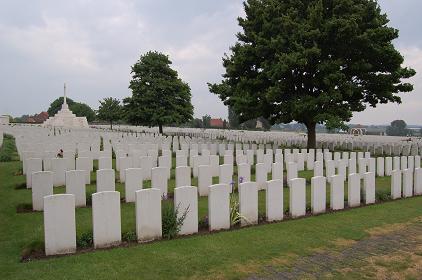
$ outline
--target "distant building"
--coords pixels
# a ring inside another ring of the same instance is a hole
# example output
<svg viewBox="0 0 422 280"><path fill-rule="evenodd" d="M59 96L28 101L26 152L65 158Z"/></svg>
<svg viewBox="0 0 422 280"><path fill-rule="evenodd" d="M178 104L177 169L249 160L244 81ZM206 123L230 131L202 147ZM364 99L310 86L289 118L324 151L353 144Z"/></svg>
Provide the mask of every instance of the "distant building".
<svg viewBox="0 0 422 280"><path fill-rule="evenodd" d="M28 117L26 120L27 123L36 123L35 119L32 117Z"/></svg>
<svg viewBox="0 0 422 280"><path fill-rule="evenodd" d="M35 115L32 117L35 121L37 123L42 123L46 121L49 117L49 114L46 112L42 112L39 114Z"/></svg>
<svg viewBox="0 0 422 280"><path fill-rule="evenodd" d="M224 126L224 121L220 118L218 119L211 119L210 122L210 127L221 128L225 127Z"/></svg>

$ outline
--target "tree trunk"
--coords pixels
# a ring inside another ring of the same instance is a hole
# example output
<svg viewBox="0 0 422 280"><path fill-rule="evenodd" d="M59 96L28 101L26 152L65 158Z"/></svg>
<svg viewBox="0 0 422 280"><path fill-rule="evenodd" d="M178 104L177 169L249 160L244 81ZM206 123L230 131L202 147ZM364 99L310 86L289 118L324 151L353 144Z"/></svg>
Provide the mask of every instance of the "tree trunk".
<svg viewBox="0 0 422 280"><path fill-rule="evenodd" d="M159 133L162 134L163 132L163 128L162 124L159 124Z"/></svg>
<svg viewBox="0 0 422 280"><path fill-rule="evenodd" d="M112 131L113 127L113 123L114 122L110 121L110 128Z"/></svg>
<svg viewBox="0 0 422 280"><path fill-rule="evenodd" d="M315 149L316 147L316 123L309 123L305 124L307 128L307 148L310 149Z"/></svg>

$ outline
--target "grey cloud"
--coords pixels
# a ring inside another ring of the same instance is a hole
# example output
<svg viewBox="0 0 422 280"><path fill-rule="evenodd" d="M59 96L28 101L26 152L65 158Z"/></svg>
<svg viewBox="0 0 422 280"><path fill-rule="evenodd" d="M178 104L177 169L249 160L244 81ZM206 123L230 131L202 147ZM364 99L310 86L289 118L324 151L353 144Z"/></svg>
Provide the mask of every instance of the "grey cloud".
<svg viewBox="0 0 422 280"><path fill-rule="evenodd" d="M181 77L190 84L192 90L195 115L199 117L205 114L227 117L227 110L218 98L207 90L206 82L219 82L224 71L221 59L223 55L236 40L235 33L239 31L236 18L243 15L242 0L224 0L208 1L186 0L177 1L171 0L147 1L124 0L120 1L108 0L100 1L88 0L66 1L1 1L0 18L0 76L3 80L0 84L0 96L3 102L0 103L0 114L8 113L15 115L26 113L36 113L46 109L51 101L62 94L62 83L68 81L69 94L71 98L87 103L94 108L98 107L98 100L110 96L121 98L129 95L130 66L138 59L141 54L149 50L158 50L169 54L174 66L179 72ZM401 1L381 0L380 4L391 20L391 25L400 29L401 38L395 44L406 53L407 64L421 70L422 40L418 25L422 27L422 20L417 13L422 9L422 2L418 0L405 0ZM407 117L409 122L417 122L418 108L413 107L421 102L419 86L422 82L419 74L414 80L416 87L415 93L404 98L404 103L396 108L395 115ZM388 123L392 117L390 105L378 109L356 114L353 121L358 122Z"/></svg>

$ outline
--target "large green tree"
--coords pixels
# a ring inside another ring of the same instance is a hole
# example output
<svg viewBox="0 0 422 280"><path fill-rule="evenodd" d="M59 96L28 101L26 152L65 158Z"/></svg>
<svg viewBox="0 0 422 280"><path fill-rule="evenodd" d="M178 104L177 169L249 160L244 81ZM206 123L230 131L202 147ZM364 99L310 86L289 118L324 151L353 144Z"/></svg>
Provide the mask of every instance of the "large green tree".
<svg viewBox="0 0 422 280"><path fill-rule="evenodd" d="M177 125L185 123L189 121L193 118L193 106L191 103L191 98L190 87L178 77L178 73L170 67L172 63L167 55L157 52L150 51L141 57L132 67L132 78L129 87L132 91L132 96L123 100L126 119L132 124L137 125L158 126L161 134L163 125L169 125L173 124Z"/></svg>
<svg viewBox="0 0 422 280"><path fill-rule="evenodd" d="M47 111L47 112L49 115L50 116L54 116L61 108L64 101L64 98L62 97L58 97L60 98L55 99L50 105ZM73 105L75 103L72 99L68 98L66 98L66 101L69 107Z"/></svg>
<svg viewBox="0 0 422 280"><path fill-rule="evenodd" d="M402 67L403 58L391 42L398 37L398 30L388 26L388 17L383 13L375 0L247 0L244 4L246 16L238 20L243 31L237 34L238 41L231 49L231 53L223 58L225 73L221 84L209 84L210 91L219 95L226 105L232 106L242 121L262 116L272 123L287 123L294 121L305 124L308 132L308 148L316 147L315 126L324 122L327 127L341 127L350 120L354 111L363 111L368 105L374 107L379 103L402 102L397 93L413 91L413 86L401 80L415 75L415 70Z"/></svg>
<svg viewBox="0 0 422 280"><path fill-rule="evenodd" d="M97 115L100 120L108 121L110 124L110 129L114 128L113 127L113 122L118 120L121 118L122 114L122 108L119 100L111 97L107 97L109 98L103 98L105 99L99 101L100 105L98 111L97 110Z"/></svg>
<svg viewBox="0 0 422 280"><path fill-rule="evenodd" d="M203 128L210 128L211 126L211 116L209 115L204 115L203 117L202 115L202 120Z"/></svg>
<svg viewBox="0 0 422 280"><path fill-rule="evenodd" d="M66 98L66 101L70 110L78 117L86 117L88 122L92 122L95 118L95 114L94 110L84 103L75 102L75 101L69 98ZM49 115L49 116L53 116L61 109L64 99L63 97L59 97L51 103L48 110L47 111Z"/></svg>
<svg viewBox="0 0 422 280"><path fill-rule="evenodd" d="M86 117L87 121L90 122L91 122L95 120L96 116L95 112L91 107L84 103L75 102L74 104L69 106L69 109L78 117Z"/></svg>
<svg viewBox="0 0 422 280"><path fill-rule="evenodd" d="M229 125L231 129L235 129L239 128L240 125L238 116L237 115L233 108L230 106L228 106L228 117Z"/></svg>
<svg viewBox="0 0 422 280"><path fill-rule="evenodd" d="M409 134L409 130L407 129L407 125L405 121L403 120L395 120L391 122L390 126L388 126L386 130L386 134L390 136L405 136Z"/></svg>

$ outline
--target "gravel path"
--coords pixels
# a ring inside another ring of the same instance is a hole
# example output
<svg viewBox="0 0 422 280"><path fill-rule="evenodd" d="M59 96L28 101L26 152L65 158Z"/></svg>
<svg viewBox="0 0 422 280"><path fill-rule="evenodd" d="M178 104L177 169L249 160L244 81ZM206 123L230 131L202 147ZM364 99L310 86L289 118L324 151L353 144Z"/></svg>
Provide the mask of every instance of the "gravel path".
<svg viewBox="0 0 422 280"><path fill-rule="evenodd" d="M289 266L284 268L268 266L264 268L264 276L259 276L255 275L247 278L251 280L266 279L322 279L331 278L342 269L353 269L353 267L361 267L368 263L367 259L376 256L382 256L406 252L413 252L417 247L422 245L422 223L418 222L392 232L374 236L358 241L344 249L324 252L301 258ZM419 278L416 279L422 279L422 270ZM331 277L326 276L331 274Z"/></svg>

